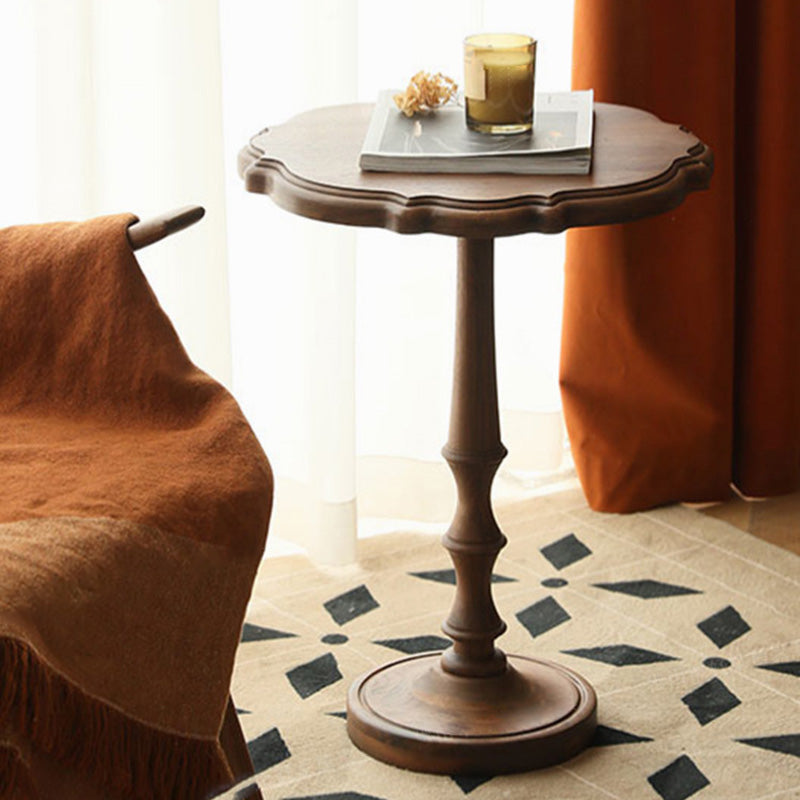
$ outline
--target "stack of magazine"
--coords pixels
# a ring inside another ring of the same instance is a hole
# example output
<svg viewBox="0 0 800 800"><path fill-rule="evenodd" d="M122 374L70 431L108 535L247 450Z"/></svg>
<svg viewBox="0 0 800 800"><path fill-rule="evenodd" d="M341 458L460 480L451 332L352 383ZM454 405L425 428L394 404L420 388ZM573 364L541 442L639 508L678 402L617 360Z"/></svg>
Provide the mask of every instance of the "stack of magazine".
<svg viewBox="0 0 800 800"><path fill-rule="evenodd" d="M593 116L593 90L571 92L542 93L535 96L534 128L531 134L492 135L471 131L466 127L464 107L448 105L434 111L409 118L399 111L393 100L394 91L383 91L379 96L359 158L360 169L367 171L454 173L589 174L591 167Z"/></svg>

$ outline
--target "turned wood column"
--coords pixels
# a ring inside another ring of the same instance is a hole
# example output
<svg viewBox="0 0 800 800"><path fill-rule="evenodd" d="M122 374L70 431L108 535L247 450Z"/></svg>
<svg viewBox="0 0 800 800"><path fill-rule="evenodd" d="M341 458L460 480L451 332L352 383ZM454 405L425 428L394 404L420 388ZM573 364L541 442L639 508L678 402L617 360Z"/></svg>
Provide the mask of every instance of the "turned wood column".
<svg viewBox="0 0 800 800"><path fill-rule="evenodd" d="M507 628L497 613L491 594L491 576L495 561L506 540L495 520L491 504L491 485L498 466L507 452L500 439L495 356L493 270L494 239L458 239L458 263L455 352L449 439L442 452L454 475L458 494L455 517L442 542L451 555L456 572L456 596L449 616L443 624L443 631L454 640L454 646L443 654L442 669L452 674L477 677L501 674L507 666L504 654L495 648L494 642Z"/></svg>
<svg viewBox="0 0 800 800"><path fill-rule="evenodd" d="M495 355L493 278L493 239L459 238L458 243L455 354L449 438L442 452L453 472L458 498L452 525L442 539L456 570L456 591L451 611L441 627L454 644L442 653L421 653L381 666L354 682L348 695L347 726L352 741L364 751L384 761L415 770L453 774L489 775L549 766L572 757L589 743L596 723L596 700L593 690L579 675L550 662L528 656L504 654L494 642L507 629L493 602L491 577L495 561L506 540L493 515L491 500L492 480L507 451L500 440Z"/></svg>

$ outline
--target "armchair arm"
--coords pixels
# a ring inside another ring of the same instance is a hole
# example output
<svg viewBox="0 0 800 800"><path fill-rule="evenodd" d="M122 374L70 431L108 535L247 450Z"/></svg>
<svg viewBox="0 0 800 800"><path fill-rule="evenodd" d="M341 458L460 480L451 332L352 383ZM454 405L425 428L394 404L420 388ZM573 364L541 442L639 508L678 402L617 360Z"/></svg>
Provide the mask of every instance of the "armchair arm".
<svg viewBox="0 0 800 800"><path fill-rule="evenodd" d="M133 223L128 227L127 234L132 249L137 250L162 239L193 224L201 219L205 213L204 207L193 205L180 208L146 220Z"/></svg>

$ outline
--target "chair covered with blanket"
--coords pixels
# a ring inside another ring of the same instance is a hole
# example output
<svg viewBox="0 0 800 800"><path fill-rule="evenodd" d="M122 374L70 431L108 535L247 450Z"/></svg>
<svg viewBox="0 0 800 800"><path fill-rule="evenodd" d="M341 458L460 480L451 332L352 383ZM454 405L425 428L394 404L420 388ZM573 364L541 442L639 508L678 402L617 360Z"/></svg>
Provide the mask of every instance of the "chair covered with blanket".
<svg viewBox="0 0 800 800"><path fill-rule="evenodd" d="M272 500L272 480L268 462L234 399L225 389L193 365L140 270L127 235L135 216L122 214L76 223L18 226L0 231L0 798L170 798L205 799L242 776L248 754L228 695L234 657L255 573L264 548Z"/></svg>

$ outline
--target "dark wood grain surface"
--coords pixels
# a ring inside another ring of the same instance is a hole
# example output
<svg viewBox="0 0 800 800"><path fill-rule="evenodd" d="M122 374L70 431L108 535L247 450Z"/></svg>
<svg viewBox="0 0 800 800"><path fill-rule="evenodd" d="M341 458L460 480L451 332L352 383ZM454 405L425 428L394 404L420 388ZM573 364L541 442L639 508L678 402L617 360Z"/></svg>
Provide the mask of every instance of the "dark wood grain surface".
<svg viewBox="0 0 800 800"><path fill-rule="evenodd" d="M679 205L689 192L708 187L713 167L712 151L688 130L641 110L623 106L596 103L592 169L590 175L424 174L362 172L358 166L358 158L372 111L371 104L327 107L306 112L256 135L239 154L239 170L248 191L269 194L277 204L295 214L342 224L386 228L404 233L431 232L473 238L487 238L530 232L559 232L570 227L625 222L661 213Z"/></svg>

